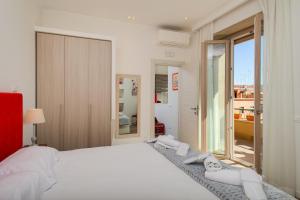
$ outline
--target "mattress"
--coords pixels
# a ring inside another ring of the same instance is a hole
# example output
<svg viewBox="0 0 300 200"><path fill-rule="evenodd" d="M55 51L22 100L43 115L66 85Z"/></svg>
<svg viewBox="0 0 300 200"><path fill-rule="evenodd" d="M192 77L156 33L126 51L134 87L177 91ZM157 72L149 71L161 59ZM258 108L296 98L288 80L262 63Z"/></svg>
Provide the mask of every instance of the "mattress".
<svg viewBox="0 0 300 200"><path fill-rule="evenodd" d="M102 200L114 200L118 199L127 200L195 200L203 199L208 200L214 200L218 199L215 195L196 182L154 149L147 144L141 143L137 144L130 144L108 147L92 148L61 152L59 154L60 160L55 169L57 179L57 183L49 190L43 194L42 200Z"/></svg>

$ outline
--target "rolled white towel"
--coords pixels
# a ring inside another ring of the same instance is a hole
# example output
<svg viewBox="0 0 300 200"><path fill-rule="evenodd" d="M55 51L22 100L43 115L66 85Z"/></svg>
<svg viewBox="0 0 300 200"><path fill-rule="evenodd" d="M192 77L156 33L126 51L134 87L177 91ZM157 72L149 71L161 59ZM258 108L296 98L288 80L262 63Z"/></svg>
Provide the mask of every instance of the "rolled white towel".
<svg viewBox="0 0 300 200"><path fill-rule="evenodd" d="M176 147L177 149L180 145L180 142L176 140L171 138L172 137L166 136L160 136L157 138L157 142L159 142L171 147Z"/></svg>
<svg viewBox="0 0 300 200"><path fill-rule="evenodd" d="M217 171L222 169L222 166L219 160L217 159L212 155L208 157L204 160L204 166L207 171Z"/></svg>
<svg viewBox="0 0 300 200"><path fill-rule="evenodd" d="M240 173L241 173L241 179L245 194L251 200L267 200L267 198L263 188L261 176L257 174L254 170L247 168L246 169L242 169Z"/></svg>
<svg viewBox="0 0 300 200"><path fill-rule="evenodd" d="M241 180L240 170L238 169L221 169L223 170L215 171L207 171L205 172L205 176L207 179L223 183L227 184L236 185L242 185Z"/></svg>
<svg viewBox="0 0 300 200"><path fill-rule="evenodd" d="M178 155L182 156L186 156L188 153L190 146L189 144L185 143L180 143L180 145L177 150L176 153Z"/></svg>
<svg viewBox="0 0 300 200"><path fill-rule="evenodd" d="M184 164L200 163L203 163L205 159L211 155L211 153L202 153L196 156L191 157L185 160L184 159Z"/></svg>

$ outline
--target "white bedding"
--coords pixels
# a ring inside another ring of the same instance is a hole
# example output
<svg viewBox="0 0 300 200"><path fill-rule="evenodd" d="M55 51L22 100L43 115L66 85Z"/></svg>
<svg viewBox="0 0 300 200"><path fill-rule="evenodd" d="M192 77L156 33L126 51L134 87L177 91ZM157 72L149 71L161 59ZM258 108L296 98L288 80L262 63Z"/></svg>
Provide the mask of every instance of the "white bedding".
<svg viewBox="0 0 300 200"><path fill-rule="evenodd" d="M142 143L138 144L120 145L119 146L84 149L63 152L59 152L60 160L55 169L57 179L57 183L49 190L43 194L42 200L115 200L119 199L126 200L214 200L218 198L187 175L147 144Z"/></svg>

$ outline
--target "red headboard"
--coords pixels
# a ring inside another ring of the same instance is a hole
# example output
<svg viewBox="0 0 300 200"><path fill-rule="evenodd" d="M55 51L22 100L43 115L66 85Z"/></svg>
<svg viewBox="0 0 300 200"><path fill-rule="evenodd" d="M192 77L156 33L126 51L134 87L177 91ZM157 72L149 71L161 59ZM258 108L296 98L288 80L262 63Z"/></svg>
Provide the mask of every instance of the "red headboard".
<svg viewBox="0 0 300 200"><path fill-rule="evenodd" d="M0 161L1 161L22 147L23 133L23 101L22 94L16 93L0 93Z"/></svg>

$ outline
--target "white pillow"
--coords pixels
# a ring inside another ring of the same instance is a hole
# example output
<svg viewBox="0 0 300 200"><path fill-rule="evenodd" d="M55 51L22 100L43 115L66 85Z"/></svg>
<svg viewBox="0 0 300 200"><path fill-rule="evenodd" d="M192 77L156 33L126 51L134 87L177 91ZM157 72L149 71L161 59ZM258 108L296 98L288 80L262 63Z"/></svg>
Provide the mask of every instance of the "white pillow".
<svg viewBox="0 0 300 200"><path fill-rule="evenodd" d="M0 200L39 200L41 196L42 192L39 187L40 181L39 176L37 173L29 172L19 172L21 173L17 173L3 176L0 177Z"/></svg>
<svg viewBox="0 0 300 200"><path fill-rule="evenodd" d="M46 191L53 185L57 182L56 181L54 170L54 166L58 160L57 154L57 150L49 147L31 146L32 147L23 148L19 150L15 153L10 156L0 163L0 176L2 176L14 173L23 172L34 172L38 174L40 178L40 187L42 191Z"/></svg>
<svg viewBox="0 0 300 200"><path fill-rule="evenodd" d="M184 164L200 163L203 163L205 159L211 155L211 153L202 153L196 156L194 156L185 160L184 159Z"/></svg>

